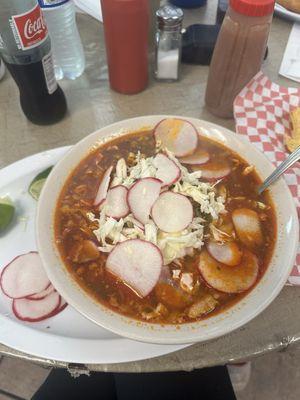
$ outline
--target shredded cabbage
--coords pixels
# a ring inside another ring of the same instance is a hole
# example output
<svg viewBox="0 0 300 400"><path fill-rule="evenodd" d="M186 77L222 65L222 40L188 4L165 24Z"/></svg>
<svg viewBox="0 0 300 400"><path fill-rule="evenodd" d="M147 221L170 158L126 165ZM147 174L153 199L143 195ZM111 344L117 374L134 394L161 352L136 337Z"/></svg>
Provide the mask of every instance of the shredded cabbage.
<svg viewBox="0 0 300 400"><path fill-rule="evenodd" d="M86 214L90 220L98 223L98 228L93 231L100 245L99 248L101 252L110 252L118 242L137 238L148 241L158 246L162 253L165 265L169 264L173 261L177 262L187 255L192 255L195 249L200 250L203 245L204 227L207 223L206 220L198 216L194 218L190 225L184 230L174 233L166 233L160 230L150 217L143 230L132 214L118 220L106 215L105 202L100 209L100 214L98 219L93 213ZM190 173L177 159L171 152L164 150L169 158L174 161L181 171L181 178L176 184L169 187L169 190L182 194L189 197L199 205L199 212L195 215L204 214L210 215L214 220L218 218L219 214L225 211L224 204L225 200L222 196L216 197L214 185L205 182L201 182L201 171L197 171ZM116 169L111 186L122 185L129 187L139 179L147 177L156 177L157 169L153 164L154 157L143 158L139 151L135 160L135 165L129 168L123 158L117 161Z"/></svg>

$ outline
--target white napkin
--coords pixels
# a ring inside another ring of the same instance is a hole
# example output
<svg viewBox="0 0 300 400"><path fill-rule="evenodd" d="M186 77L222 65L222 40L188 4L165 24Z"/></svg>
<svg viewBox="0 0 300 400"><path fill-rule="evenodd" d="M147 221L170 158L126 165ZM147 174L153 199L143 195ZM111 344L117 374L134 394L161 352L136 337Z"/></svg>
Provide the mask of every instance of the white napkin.
<svg viewBox="0 0 300 400"><path fill-rule="evenodd" d="M295 81L300 83L300 23L295 23L292 29L288 42L283 59L280 69L279 74L288 78Z"/></svg>
<svg viewBox="0 0 300 400"><path fill-rule="evenodd" d="M82 11L90 15L98 20L102 22L102 13L101 9L100 0L74 0L75 5Z"/></svg>

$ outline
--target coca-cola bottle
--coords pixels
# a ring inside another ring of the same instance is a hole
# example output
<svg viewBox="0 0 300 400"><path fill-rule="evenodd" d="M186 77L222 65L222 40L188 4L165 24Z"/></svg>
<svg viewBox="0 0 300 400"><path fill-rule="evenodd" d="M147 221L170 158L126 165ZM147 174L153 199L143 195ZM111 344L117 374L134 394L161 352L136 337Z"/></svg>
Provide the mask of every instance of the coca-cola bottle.
<svg viewBox="0 0 300 400"><path fill-rule="evenodd" d="M1 56L12 76L18 86L20 93L20 102L24 113L29 120L35 124L44 125L55 123L64 117L67 109L65 96L62 90L58 85L55 78L51 49L51 42L48 33L47 27L41 10L37 0L1 0L0 15L0 52Z"/></svg>

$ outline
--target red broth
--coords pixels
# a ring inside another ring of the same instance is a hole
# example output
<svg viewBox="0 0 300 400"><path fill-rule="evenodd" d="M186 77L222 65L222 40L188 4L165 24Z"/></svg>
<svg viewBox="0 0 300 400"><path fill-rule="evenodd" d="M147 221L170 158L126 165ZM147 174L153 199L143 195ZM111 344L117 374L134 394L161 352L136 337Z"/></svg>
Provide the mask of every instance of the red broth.
<svg viewBox="0 0 300 400"><path fill-rule="evenodd" d="M82 160L68 178L62 190L56 207L55 224L55 233L57 246L68 270L83 289L98 301L116 312L139 320L163 324L177 324L196 321L221 312L242 299L255 285L264 274L271 258L276 238L276 222L274 210L268 194L257 195L256 188L261 182L257 174L244 160L231 150L207 138L200 138L199 146L209 152L212 162L226 162L232 170L229 176L216 186L218 192L226 192L226 201L225 206L228 213L220 218L216 226L225 230L232 226L231 212L239 208L245 208L255 211L259 217L263 239L262 243L250 250L258 258L259 272L254 285L243 293L225 293L208 285L200 273L198 268L200 252L196 251L192 257L186 255L181 266L181 272L192 273L194 286L192 292L186 292L177 284L169 284L169 281L159 281L153 291L146 298L141 298L119 279L108 272L105 267L107 253L96 254L95 246L99 245L93 231L99 227L95 222L91 222L86 214L91 212L99 216L99 210L92 205L104 171L111 165L115 165L120 158L124 157L128 165L132 165L135 154L139 151L146 157L155 155L155 142L152 131L144 131L129 134L115 139L99 147ZM172 277L172 270L178 269L177 264L171 263L167 267ZM237 236L234 240L241 249L246 249ZM211 235L207 226L204 235ZM82 251L87 253L87 258L82 257Z"/></svg>

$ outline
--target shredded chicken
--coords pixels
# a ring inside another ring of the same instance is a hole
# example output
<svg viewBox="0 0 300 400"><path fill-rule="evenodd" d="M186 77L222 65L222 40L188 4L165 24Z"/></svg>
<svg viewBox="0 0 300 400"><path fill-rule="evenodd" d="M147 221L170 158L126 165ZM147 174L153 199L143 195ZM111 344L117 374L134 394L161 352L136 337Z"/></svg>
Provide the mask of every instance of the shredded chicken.
<svg viewBox="0 0 300 400"><path fill-rule="evenodd" d="M148 312L142 312L141 314L143 319L148 320L159 318L159 317L168 315L168 310L162 303L158 303L157 308L156 306L155 310Z"/></svg>
<svg viewBox="0 0 300 400"><path fill-rule="evenodd" d="M193 275L194 274L185 272L181 274L180 284L181 288L188 293L189 293L193 292L194 288L194 282Z"/></svg>
<svg viewBox="0 0 300 400"><path fill-rule="evenodd" d="M217 228L214 224L209 224L210 232L214 240L218 242L223 243L229 240L232 236L229 234Z"/></svg>
<svg viewBox="0 0 300 400"><path fill-rule="evenodd" d="M175 269L177 270L172 270L172 277L174 280L178 280L180 279L181 271L180 269Z"/></svg>
<svg viewBox="0 0 300 400"><path fill-rule="evenodd" d="M190 308L188 312L188 316L193 319L194 319L201 316L206 314L214 310L218 303L216 299L215 299L212 295L208 294L200 300L193 304Z"/></svg>
<svg viewBox="0 0 300 400"><path fill-rule="evenodd" d="M243 170L242 175L246 176L253 172L254 171L254 167L255 166L251 165L249 166L248 166Z"/></svg>

